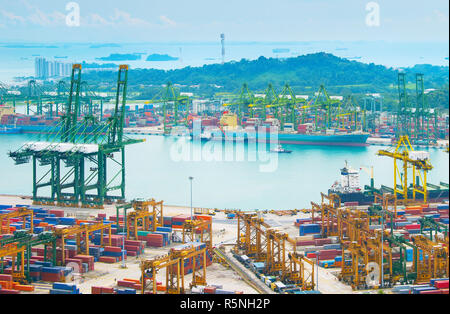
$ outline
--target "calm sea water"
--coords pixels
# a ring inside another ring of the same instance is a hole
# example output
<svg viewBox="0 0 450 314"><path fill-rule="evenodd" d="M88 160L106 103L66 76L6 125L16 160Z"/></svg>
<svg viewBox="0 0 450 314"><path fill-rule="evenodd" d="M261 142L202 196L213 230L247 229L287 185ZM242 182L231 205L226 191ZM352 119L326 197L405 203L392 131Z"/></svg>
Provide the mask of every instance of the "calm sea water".
<svg viewBox="0 0 450 314"><path fill-rule="evenodd" d="M366 147L325 147L284 145L293 153L275 155L278 158L274 172L261 172L261 166L268 163L263 161L249 161L247 157L242 161L193 161L180 161L174 151L175 139L159 136L143 136L147 142L128 146L126 161L127 185L127 199L142 197L164 200L166 204L179 205L189 205L190 197L189 176L193 176L193 206L228 208L255 209L284 209L305 208L310 206L310 201L319 201L321 191L325 192L340 176L339 171L347 160L352 167L374 166L375 184L393 186L393 162L389 158L376 156L376 152L383 147L372 146ZM25 141L40 140L38 135L0 135L0 194L21 194L32 195L31 164L15 166L13 160L7 156L7 151L19 148ZM434 168L429 174L429 182L436 183L440 181L449 182L449 155L441 150L429 149ZM361 185L369 184L369 176L361 171ZM253 148L245 147L246 156Z"/></svg>
<svg viewBox="0 0 450 314"><path fill-rule="evenodd" d="M28 48L20 48L9 43L0 43L0 81L11 83L16 76L34 76L34 60L37 55L52 60L56 57L68 57L64 59L54 59L60 61L110 63L97 60L97 58L106 57L114 53L142 53L142 59L138 61L111 62L117 64L126 62L132 68L144 68L173 69L188 66L201 66L205 64L217 63L221 62L221 49L220 42L135 43L122 44L118 47L109 47L91 48L91 43L66 43L32 44L20 43ZM389 42L380 41L376 42L363 41L353 42L331 41L319 41L315 42L291 42L287 43L259 42L226 42L226 61L246 59L255 59L261 56L284 58L319 52L328 52L340 57L353 59L361 62L381 64L390 67L405 67L417 64L448 65L448 59L449 53L448 42L439 43ZM161 62L145 62L147 55L155 53L167 54L181 59L177 61ZM290 50L284 53L277 53L272 50L281 48Z"/></svg>

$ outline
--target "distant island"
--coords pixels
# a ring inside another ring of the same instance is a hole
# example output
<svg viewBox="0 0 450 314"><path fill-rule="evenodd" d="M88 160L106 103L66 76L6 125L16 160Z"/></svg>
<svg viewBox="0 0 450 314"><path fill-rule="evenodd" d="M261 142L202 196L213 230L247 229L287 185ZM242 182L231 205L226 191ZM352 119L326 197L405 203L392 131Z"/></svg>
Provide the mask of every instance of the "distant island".
<svg viewBox="0 0 450 314"><path fill-rule="evenodd" d="M103 69L108 68L106 69L112 68L116 68L118 67L117 64L113 63L105 63L101 64L95 63L88 63L84 61L82 63L82 68L89 69Z"/></svg>
<svg viewBox="0 0 450 314"><path fill-rule="evenodd" d="M272 50L274 54L275 53L289 53L290 51L290 49L284 48L277 48Z"/></svg>
<svg viewBox="0 0 450 314"><path fill-rule="evenodd" d="M163 54L152 54L147 57L146 61L159 61L157 62L166 61L174 61L179 60L179 58L170 56L171 55Z"/></svg>
<svg viewBox="0 0 450 314"><path fill-rule="evenodd" d="M20 44L5 44L7 45L3 45L3 47L8 48L58 48L57 46L53 45L44 45Z"/></svg>
<svg viewBox="0 0 450 314"><path fill-rule="evenodd" d="M141 54L135 53L131 53L133 54L110 54L109 56L105 57L96 58L96 60L105 61L131 61L140 60L141 58Z"/></svg>
<svg viewBox="0 0 450 314"><path fill-rule="evenodd" d="M103 44L93 44L88 47L91 48L97 48L114 47L121 47L121 45L112 43L105 43Z"/></svg>

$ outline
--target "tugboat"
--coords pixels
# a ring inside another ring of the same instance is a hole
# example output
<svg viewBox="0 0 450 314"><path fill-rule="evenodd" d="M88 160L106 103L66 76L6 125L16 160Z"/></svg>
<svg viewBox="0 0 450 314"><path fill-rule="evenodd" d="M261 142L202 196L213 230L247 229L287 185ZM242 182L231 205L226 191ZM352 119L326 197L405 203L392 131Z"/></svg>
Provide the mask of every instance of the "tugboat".
<svg viewBox="0 0 450 314"><path fill-rule="evenodd" d="M277 144L279 145L275 148L270 150L271 152L278 153L292 153L292 151L291 150L287 150L282 147L281 144Z"/></svg>

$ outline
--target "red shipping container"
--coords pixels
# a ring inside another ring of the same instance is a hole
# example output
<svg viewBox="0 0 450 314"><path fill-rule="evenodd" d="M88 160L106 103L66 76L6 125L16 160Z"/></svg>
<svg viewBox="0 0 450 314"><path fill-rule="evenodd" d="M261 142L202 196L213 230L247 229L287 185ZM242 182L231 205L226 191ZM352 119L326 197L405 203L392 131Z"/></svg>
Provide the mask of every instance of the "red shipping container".
<svg viewBox="0 0 450 314"><path fill-rule="evenodd" d="M420 291L420 294L441 294L441 291L439 290L430 290L426 291Z"/></svg>
<svg viewBox="0 0 450 314"><path fill-rule="evenodd" d="M120 253L122 251L121 247L106 246L105 248L105 252L113 252Z"/></svg>
<svg viewBox="0 0 450 314"><path fill-rule="evenodd" d="M0 292L0 294L20 294L20 291L19 290L5 289L1 289Z"/></svg>
<svg viewBox="0 0 450 314"><path fill-rule="evenodd" d="M212 287L206 286L208 287L205 287L203 291L204 291L205 294L215 294L216 290L216 287Z"/></svg>
<svg viewBox="0 0 450 314"><path fill-rule="evenodd" d="M113 294L114 292L114 288L106 287L102 287L102 294Z"/></svg>
<svg viewBox="0 0 450 314"><path fill-rule="evenodd" d="M435 287L438 289L448 289L449 287L449 280L443 280L441 281L435 281Z"/></svg>

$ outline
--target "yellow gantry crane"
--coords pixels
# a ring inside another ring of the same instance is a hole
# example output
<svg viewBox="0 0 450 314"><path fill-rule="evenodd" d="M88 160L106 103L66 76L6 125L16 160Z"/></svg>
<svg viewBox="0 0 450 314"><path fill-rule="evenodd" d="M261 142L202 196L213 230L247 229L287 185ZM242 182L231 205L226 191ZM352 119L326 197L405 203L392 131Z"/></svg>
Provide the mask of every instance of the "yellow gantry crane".
<svg viewBox="0 0 450 314"><path fill-rule="evenodd" d="M173 294L181 294L180 279L180 266L179 259L174 259L169 255L165 256L157 257L150 260L145 260L141 261L140 265L141 271L141 293L144 294L146 287L146 281L149 280L151 281L152 289L152 293L155 294L157 293L157 285L156 276L158 271L165 268L166 270L166 292ZM173 266L176 268L175 271L168 271L169 267Z"/></svg>
<svg viewBox="0 0 450 314"><path fill-rule="evenodd" d="M194 219L196 220L187 220L183 223L182 230L182 239L183 243L190 242L196 242L198 236L199 238L199 242L205 243L208 249L212 249L212 220Z"/></svg>
<svg viewBox="0 0 450 314"><path fill-rule="evenodd" d="M272 228L256 213L240 212L236 212L238 220L238 229L237 242L235 248L236 253L240 252L258 262L265 262L266 268L266 273L276 275L282 279L292 283L305 290L309 290L314 289L315 285L314 280L314 263L305 257L296 253L296 241L292 239L285 233ZM293 252L289 253L285 243L287 242L293 246ZM310 264L312 269L305 267L305 263Z"/></svg>
<svg viewBox="0 0 450 314"><path fill-rule="evenodd" d="M412 238L414 243L420 250L417 250L414 260L418 267L417 270L417 282L422 283L429 282L430 279L435 278L444 278L448 277L449 271L449 260L448 249L441 243L435 242L423 235L417 235Z"/></svg>
<svg viewBox="0 0 450 314"><path fill-rule="evenodd" d="M411 167L413 179L412 185L413 199L415 202L417 193L422 194L424 199L425 204L427 201L427 172L433 169L426 152L419 152L414 150L409 140L408 136L401 136L397 144L395 151L393 152L386 150L380 150L377 155L393 158L394 162L394 195L396 198L399 193L403 198L403 202L407 203L409 199L408 192L408 168ZM402 162L402 164L399 168L398 162ZM397 183L401 183L400 187Z"/></svg>
<svg viewBox="0 0 450 314"><path fill-rule="evenodd" d="M59 229L60 228L55 228L54 232L58 239L62 249L61 252L61 259L60 263L64 266L65 258L65 240L69 237L74 236L76 237L78 253L82 253L81 241L84 236L85 242L85 248L84 253L89 256L89 239L90 235L96 231L101 231L101 237L100 246L104 247L104 230L108 230L108 245L111 246L111 237L112 233L111 224L105 224L102 222L93 224L77 225Z"/></svg>
<svg viewBox="0 0 450 314"><path fill-rule="evenodd" d="M11 257L12 263L12 272L11 274L14 280L17 280L21 282L26 282L25 273L25 254L26 246L21 246L19 247L17 243L12 243L14 244L10 244L0 247L0 263L3 263L3 258L8 256ZM17 263L15 259L20 258L20 264Z"/></svg>
<svg viewBox="0 0 450 314"><path fill-rule="evenodd" d="M289 262L288 280L298 286L303 290L314 290L315 286L315 267L314 263L303 255L295 252L288 254ZM310 264L310 271L305 267L305 263Z"/></svg>
<svg viewBox="0 0 450 314"><path fill-rule="evenodd" d="M22 221L23 229L25 229L26 219L28 216L30 219L30 233L34 233L34 226L33 219L34 215L33 210L23 207L8 213L0 214L0 234L6 234L10 233L9 228L10 230L10 219L15 218L23 218L23 223ZM4 222L5 219L6 221L5 228L3 223Z"/></svg>
<svg viewBox="0 0 450 314"><path fill-rule="evenodd" d="M190 288L195 287L199 285L206 286L206 269L207 265L206 260L206 254L207 248L205 247L197 251L193 246L190 246L180 250L171 250L167 255L156 257L150 260L142 260L140 264L141 272L141 293L144 294L147 287L147 281L149 279L153 294L157 294L157 283L156 276L159 270L165 269L166 273L166 294L185 294L185 285L184 268L185 260L192 258L193 262L192 267L192 281L190 284ZM202 257L200 263L197 262L198 257Z"/></svg>

